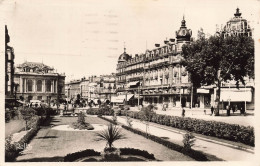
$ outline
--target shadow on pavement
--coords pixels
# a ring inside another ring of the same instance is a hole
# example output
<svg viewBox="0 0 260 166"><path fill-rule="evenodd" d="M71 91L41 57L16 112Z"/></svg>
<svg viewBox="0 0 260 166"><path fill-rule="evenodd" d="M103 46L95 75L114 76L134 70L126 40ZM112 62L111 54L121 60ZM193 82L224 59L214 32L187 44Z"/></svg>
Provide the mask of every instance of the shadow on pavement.
<svg viewBox="0 0 260 166"><path fill-rule="evenodd" d="M44 139L55 138L59 138L55 136L46 136L44 137L37 137L34 139Z"/></svg>

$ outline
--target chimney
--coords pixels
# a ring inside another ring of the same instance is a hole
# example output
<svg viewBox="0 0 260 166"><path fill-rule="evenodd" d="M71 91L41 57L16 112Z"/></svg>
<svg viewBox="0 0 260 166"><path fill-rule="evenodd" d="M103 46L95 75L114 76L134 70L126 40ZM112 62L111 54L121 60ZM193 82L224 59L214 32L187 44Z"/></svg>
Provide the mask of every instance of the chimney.
<svg viewBox="0 0 260 166"><path fill-rule="evenodd" d="M160 44L155 44L155 47L160 47Z"/></svg>
<svg viewBox="0 0 260 166"><path fill-rule="evenodd" d="M165 44L169 44L167 43L170 41L166 40L164 42Z"/></svg>
<svg viewBox="0 0 260 166"><path fill-rule="evenodd" d="M172 39L171 37L170 42L175 42L175 39Z"/></svg>

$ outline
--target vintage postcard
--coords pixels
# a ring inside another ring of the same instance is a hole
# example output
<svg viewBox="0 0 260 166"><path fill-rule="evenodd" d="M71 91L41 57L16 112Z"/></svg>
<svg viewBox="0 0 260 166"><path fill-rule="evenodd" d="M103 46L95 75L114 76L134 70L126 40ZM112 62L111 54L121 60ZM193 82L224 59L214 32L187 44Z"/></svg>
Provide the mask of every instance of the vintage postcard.
<svg viewBox="0 0 260 166"><path fill-rule="evenodd" d="M70 0L1 0L0 5L2 22L1 27L2 40L1 47L2 51L1 88L2 109L1 120L3 128L3 155L1 165L17 164L21 165L56 162L63 164L108 164L113 161L117 164L143 164L147 162L154 164L187 164L187 162L194 164L208 164L243 163L247 165L258 165L257 150L258 127L257 122L257 93L257 59L259 36L259 0L234 0L224 1L210 0L185 1L171 0L78 0L74 1Z"/></svg>

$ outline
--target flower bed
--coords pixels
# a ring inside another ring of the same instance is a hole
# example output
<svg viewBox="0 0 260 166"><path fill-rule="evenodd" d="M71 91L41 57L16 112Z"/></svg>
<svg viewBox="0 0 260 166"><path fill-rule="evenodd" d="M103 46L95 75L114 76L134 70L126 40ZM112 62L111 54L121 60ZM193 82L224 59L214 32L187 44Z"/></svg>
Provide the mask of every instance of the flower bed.
<svg viewBox="0 0 260 166"><path fill-rule="evenodd" d="M92 115L101 115L99 116L104 115L114 115L114 110L110 108L107 106L102 106L99 108L90 108L87 110L87 114Z"/></svg>
<svg viewBox="0 0 260 166"><path fill-rule="evenodd" d="M221 122L213 121L209 121L198 119L186 117L171 116L155 114L153 114L149 117L149 121L152 122L163 125L169 126L196 133L215 137L232 141L239 142L252 146L256 145L255 144L255 141L254 128L249 126L249 127L242 126L234 124L230 124ZM129 116L136 119L141 119L141 113L139 112L127 111L123 111L120 113L124 116Z"/></svg>
<svg viewBox="0 0 260 166"><path fill-rule="evenodd" d="M99 152L97 152L92 149L87 149L85 150L69 154L67 154L64 158L64 162L72 162L84 157L95 156L101 156L101 153Z"/></svg>
<svg viewBox="0 0 260 166"><path fill-rule="evenodd" d="M120 153L119 157L118 155L112 156L111 156L108 158L104 158L100 159L101 155L101 153L93 150L94 149L88 149L81 151L69 154L64 157L64 162L72 162L76 161L80 159L86 158L88 158L83 161L145 161L142 159L138 158L138 156L142 157L147 160L155 160L154 155L147 152L147 151L131 148L120 148ZM120 156L121 155L124 155L124 157ZM133 157L134 156L136 157Z"/></svg>

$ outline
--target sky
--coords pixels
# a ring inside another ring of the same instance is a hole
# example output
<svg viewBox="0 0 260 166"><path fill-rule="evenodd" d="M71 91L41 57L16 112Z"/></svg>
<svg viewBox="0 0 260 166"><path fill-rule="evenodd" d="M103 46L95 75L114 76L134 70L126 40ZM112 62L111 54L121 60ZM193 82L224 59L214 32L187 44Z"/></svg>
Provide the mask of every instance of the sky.
<svg viewBox="0 0 260 166"><path fill-rule="evenodd" d="M42 62L57 69L57 72L66 74L66 81L73 79L78 79L84 76L97 75L115 73L118 58L126 46L126 52L133 55L145 52L146 49L153 49L155 43L163 44L164 39L175 38L175 32L180 28L183 15L185 18L187 27L192 30L192 36L196 38L198 29L202 28L206 34L214 35L216 29L216 25L224 24L233 17L237 7L239 7L243 18L246 18L251 26L259 25L259 1L255 0L198 0L194 1L190 0L183 1L169 0L68 0L2 0L0 3L0 10L5 13L2 15L4 22L8 27L11 42L8 44L13 47L15 52L15 64L20 64L25 61L36 62Z"/></svg>

